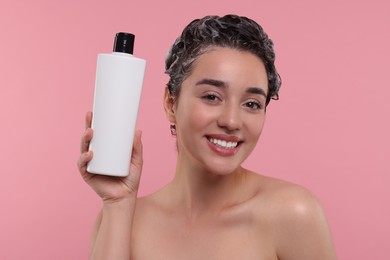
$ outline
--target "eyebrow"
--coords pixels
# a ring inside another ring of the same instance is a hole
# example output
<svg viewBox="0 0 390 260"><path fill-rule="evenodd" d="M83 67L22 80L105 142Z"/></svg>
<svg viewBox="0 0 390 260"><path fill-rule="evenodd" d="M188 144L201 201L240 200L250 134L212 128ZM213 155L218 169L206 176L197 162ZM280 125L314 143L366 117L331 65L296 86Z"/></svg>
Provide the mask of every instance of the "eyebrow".
<svg viewBox="0 0 390 260"><path fill-rule="evenodd" d="M209 85L214 86L220 88L226 88L226 86L225 82L219 80L209 79L205 78L207 79L203 79L197 82L195 85Z"/></svg>
<svg viewBox="0 0 390 260"><path fill-rule="evenodd" d="M214 86L218 88L227 88L227 86L225 82L218 80L213 79L209 79L205 78L207 79L203 79L197 82L195 85L204 85L202 84ZM261 88L257 87L248 87L246 91L247 93L256 94L263 95L261 96L267 97L267 95L265 91Z"/></svg>
<svg viewBox="0 0 390 260"><path fill-rule="evenodd" d="M251 87L247 89L248 94L249 93L263 95L261 96L267 97L267 95L265 91L261 88L255 87Z"/></svg>

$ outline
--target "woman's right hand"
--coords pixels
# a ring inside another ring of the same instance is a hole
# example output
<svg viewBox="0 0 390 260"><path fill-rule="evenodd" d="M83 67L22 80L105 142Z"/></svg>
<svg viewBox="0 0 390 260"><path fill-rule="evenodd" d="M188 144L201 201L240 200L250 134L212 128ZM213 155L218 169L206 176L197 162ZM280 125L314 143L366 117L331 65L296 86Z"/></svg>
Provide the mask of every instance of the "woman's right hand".
<svg viewBox="0 0 390 260"><path fill-rule="evenodd" d="M116 177L93 174L87 172L87 165L93 156L93 151L88 151L90 142L93 136L93 129L91 129L92 116L92 112L87 112L85 121L86 129L81 141L81 154L78 161L78 168L84 181L101 197L104 203L117 202L131 198L135 199L137 195L142 169L143 161L142 152L141 131L137 130L134 137L132 157L129 175L125 177Z"/></svg>

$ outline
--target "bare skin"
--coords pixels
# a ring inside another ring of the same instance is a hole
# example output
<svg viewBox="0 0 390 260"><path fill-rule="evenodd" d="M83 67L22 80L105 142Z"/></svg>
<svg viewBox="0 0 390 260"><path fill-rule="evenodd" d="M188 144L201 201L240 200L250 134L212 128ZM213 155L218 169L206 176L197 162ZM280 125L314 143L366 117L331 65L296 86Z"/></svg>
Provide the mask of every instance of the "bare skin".
<svg viewBox="0 0 390 260"><path fill-rule="evenodd" d="M320 206L315 198L307 191L301 187L282 181L258 175L242 169L246 178L241 183L242 190L238 186L235 193L242 196L241 201L225 202L225 205L207 207L202 211L192 212L187 208L180 207L184 199L175 189L173 185L169 185L155 194L145 198L139 199L133 225L132 255L137 259L255 259L336 259L327 224Z"/></svg>
<svg viewBox="0 0 390 260"><path fill-rule="evenodd" d="M227 259L336 260L329 228L320 205L315 197L307 190L294 184L257 174L241 167L242 163L252 151L261 133L265 117L265 97L267 90L266 72L262 61L250 53L226 48L217 48L198 57L191 74L183 83L179 99L175 104L166 90L164 98L164 107L168 120L177 126L178 157L175 177L169 184L153 194L142 198L136 198L142 166L142 148L139 131L135 137L132 165L128 178L116 178L90 175L84 168L93 155L87 149L93 133L90 127L92 115L88 112L86 120L87 129L82 141L79 169L84 179L103 200L103 208L96 223L91 244L91 259ZM225 144L217 144L216 139L224 140ZM221 147L230 141L231 147Z"/></svg>

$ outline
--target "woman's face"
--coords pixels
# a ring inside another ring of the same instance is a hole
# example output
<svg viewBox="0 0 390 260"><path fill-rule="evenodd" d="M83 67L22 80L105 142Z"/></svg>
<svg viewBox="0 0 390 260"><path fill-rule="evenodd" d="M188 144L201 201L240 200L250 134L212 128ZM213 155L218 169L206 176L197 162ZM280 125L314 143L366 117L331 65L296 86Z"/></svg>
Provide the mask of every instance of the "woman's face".
<svg viewBox="0 0 390 260"><path fill-rule="evenodd" d="M178 152L178 162L188 164L192 167L199 168L217 174L228 174L237 169L253 150L261 133L265 118L265 105L268 86L267 74L263 62L252 53L228 48L216 47L198 57L193 65L191 73L183 83L181 87L180 95L175 104L167 109L167 114L170 121L176 125Z"/></svg>

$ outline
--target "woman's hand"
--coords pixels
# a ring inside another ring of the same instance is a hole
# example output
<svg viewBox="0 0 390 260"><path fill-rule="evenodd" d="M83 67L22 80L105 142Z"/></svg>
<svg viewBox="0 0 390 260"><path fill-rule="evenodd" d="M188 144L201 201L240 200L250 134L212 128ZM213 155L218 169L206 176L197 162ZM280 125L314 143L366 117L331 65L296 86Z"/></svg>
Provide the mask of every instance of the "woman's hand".
<svg viewBox="0 0 390 260"><path fill-rule="evenodd" d="M91 129L92 116L92 112L87 112L85 121L86 129L81 141L81 154L78 161L78 168L85 182L90 185L95 192L101 197L104 203L118 202L130 198L136 198L138 190L143 163L142 152L141 131L137 130L134 137L133 147L130 170L129 175L125 177L116 177L93 174L87 172L87 165L93 156L93 152L88 150L90 142L93 136L93 129Z"/></svg>

